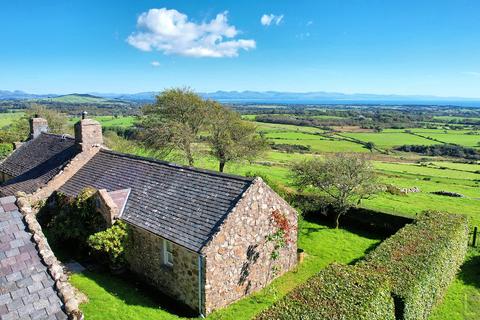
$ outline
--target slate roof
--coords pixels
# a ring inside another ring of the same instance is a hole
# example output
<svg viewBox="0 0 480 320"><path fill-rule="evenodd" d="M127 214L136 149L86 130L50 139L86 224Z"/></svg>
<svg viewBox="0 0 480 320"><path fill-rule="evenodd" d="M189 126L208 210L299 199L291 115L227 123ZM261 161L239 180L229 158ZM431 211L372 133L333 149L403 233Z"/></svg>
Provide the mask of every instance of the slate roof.
<svg viewBox="0 0 480 320"><path fill-rule="evenodd" d="M36 138L26 142L16 150L4 161L0 165L0 171L14 177L0 186L0 196L7 196L15 194L18 191L23 191L27 193L31 193L43 186L61 170L78 152L73 138L54 134L43 133Z"/></svg>
<svg viewBox="0 0 480 320"><path fill-rule="evenodd" d="M109 191L132 188L124 211L120 219L151 232L196 252L200 251L202 247L206 244L245 191L252 183L252 179L192 168L155 160L123 154L105 150L101 150L70 179L61 187L59 191L71 196L76 196L83 188L88 186Z"/></svg>
<svg viewBox="0 0 480 320"><path fill-rule="evenodd" d="M47 272L47 267L42 263L34 244L31 240L32 235L26 231L21 215L16 206L14 197L0 198L0 319L68 319L63 310L63 304L54 289L54 281Z"/></svg>

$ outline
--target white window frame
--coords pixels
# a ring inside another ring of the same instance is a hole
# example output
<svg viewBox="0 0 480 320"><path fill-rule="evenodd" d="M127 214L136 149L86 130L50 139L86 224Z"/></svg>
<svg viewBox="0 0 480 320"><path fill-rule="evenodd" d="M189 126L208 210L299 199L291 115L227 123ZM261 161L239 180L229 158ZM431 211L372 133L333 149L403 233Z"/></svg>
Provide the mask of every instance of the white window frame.
<svg viewBox="0 0 480 320"><path fill-rule="evenodd" d="M163 239L163 263L167 266L172 267L174 262L173 255L173 243L165 239Z"/></svg>

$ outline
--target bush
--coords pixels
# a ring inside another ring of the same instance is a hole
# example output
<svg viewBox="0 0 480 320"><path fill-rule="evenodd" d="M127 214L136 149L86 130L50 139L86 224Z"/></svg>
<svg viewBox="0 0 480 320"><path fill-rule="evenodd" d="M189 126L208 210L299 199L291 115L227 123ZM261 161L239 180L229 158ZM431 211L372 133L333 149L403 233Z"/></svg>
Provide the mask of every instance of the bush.
<svg viewBox="0 0 480 320"><path fill-rule="evenodd" d="M390 294L388 282L384 277L371 271L353 266L347 266L336 264L332 264L310 279L304 284L299 286L272 306L257 316L257 320L324 319L332 320L337 319L353 319L384 320L395 319L393 299Z"/></svg>
<svg viewBox="0 0 480 320"><path fill-rule="evenodd" d="M119 220L114 225L107 229L96 233L90 236L87 241L90 248L100 255L100 257L109 262L110 266L115 267L123 266L125 263L125 250L128 244L129 232L128 225L124 222Z"/></svg>
<svg viewBox="0 0 480 320"><path fill-rule="evenodd" d="M50 199L48 204L43 206L38 215L39 222L46 231L49 239L53 245L67 249L77 257L75 258L81 258L87 254L89 250L87 240L89 236L106 228L106 222L102 215L96 211L95 194L97 190L90 188L84 188L77 197L69 197L61 193L57 193Z"/></svg>
<svg viewBox="0 0 480 320"><path fill-rule="evenodd" d="M466 217L459 215L448 214L436 212L427 212L422 215L412 224L408 225L379 245L377 249L370 253L360 265L370 269L389 278L392 286L392 294L398 299L399 303L396 307L402 319L427 319L432 309L442 300L443 296L463 261L466 253L468 241L468 223Z"/></svg>
<svg viewBox="0 0 480 320"><path fill-rule="evenodd" d="M0 143L0 159L2 159L6 157L13 151L13 147L12 143Z"/></svg>

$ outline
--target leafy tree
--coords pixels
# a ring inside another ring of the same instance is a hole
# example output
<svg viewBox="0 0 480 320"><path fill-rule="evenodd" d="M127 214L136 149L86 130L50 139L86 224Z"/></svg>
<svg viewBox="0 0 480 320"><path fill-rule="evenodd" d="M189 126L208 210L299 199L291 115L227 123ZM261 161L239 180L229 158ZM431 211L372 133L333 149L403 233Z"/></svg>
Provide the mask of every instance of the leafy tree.
<svg viewBox="0 0 480 320"><path fill-rule="evenodd" d="M334 210L334 217L335 227L338 228L340 217L346 213L350 207L359 204L361 200L366 198L375 192L377 188L377 180L372 165L366 158L347 154L336 154L323 160L316 158L300 162L293 165L292 170L292 174L295 184L301 189L308 188L312 188L321 192Z"/></svg>
<svg viewBox="0 0 480 320"><path fill-rule="evenodd" d="M143 130L141 137L146 147L162 150L165 156L174 150L180 150L184 155L190 166L194 166L194 158L192 146L198 139L200 131L204 128L208 119L208 109L209 105L198 95L191 90L186 88L176 88L166 90L157 96L154 104L145 106L142 110L143 116L141 123Z"/></svg>
<svg viewBox="0 0 480 320"><path fill-rule="evenodd" d="M26 110L25 115L12 123L9 127L0 131L0 142L7 142L11 143L19 141L23 141L27 139L29 135L29 119L36 115L46 119L48 123L49 132L59 134L67 133L68 121L67 115L56 110L47 108L37 104L32 104L30 108Z"/></svg>
<svg viewBox="0 0 480 320"><path fill-rule="evenodd" d="M370 149L370 153L371 151L372 153L375 148L375 144L372 142L367 142L365 145L365 146L369 151Z"/></svg>
<svg viewBox="0 0 480 320"><path fill-rule="evenodd" d="M223 106L218 103L209 101L213 111L210 121L209 130L210 135L208 140L211 146L211 153L219 162L219 171L223 172L226 163L230 161L247 158L253 158L266 149L267 144L264 138L257 134L255 125L241 119L240 115L236 112Z"/></svg>

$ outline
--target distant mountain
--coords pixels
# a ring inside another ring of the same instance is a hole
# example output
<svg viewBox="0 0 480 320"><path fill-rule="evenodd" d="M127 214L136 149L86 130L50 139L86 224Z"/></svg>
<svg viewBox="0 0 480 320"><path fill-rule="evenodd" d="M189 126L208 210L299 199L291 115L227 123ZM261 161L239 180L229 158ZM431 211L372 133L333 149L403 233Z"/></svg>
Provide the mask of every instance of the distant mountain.
<svg viewBox="0 0 480 320"><path fill-rule="evenodd" d="M0 90L0 100L16 100L33 99L38 98L53 97L57 95L51 94L30 94L19 90L11 91Z"/></svg>
<svg viewBox="0 0 480 320"><path fill-rule="evenodd" d="M98 105L111 104L129 104L129 102L117 99L110 99L89 94L81 94L73 93L75 94L61 95L53 97L33 99L30 100L36 102L53 103L76 104L94 104Z"/></svg>
<svg viewBox="0 0 480 320"><path fill-rule="evenodd" d="M290 92L264 91L265 92L253 91L217 91L209 93L199 93L202 97L226 102L261 103L336 103L419 103L423 102L438 103L461 102L480 102L480 99L475 99L452 97L447 98L441 97L422 95L392 95L370 94L348 94L333 92L306 92L302 93ZM159 92L143 92L134 94L105 94L97 93L96 95L108 98L113 98L131 101L152 101Z"/></svg>
<svg viewBox="0 0 480 320"><path fill-rule="evenodd" d="M268 91L217 91L209 93L199 93L205 98L217 100L222 102L241 103L303 103L308 104L321 103L344 104L443 104L473 106L480 106L480 99L456 97L440 97L424 95L395 95L373 94L349 94L334 92L290 92ZM100 93L58 95L54 94L44 95L29 94L22 91L0 91L0 100L25 99L36 99L36 101L75 103L90 103L94 104L117 103L143 103L153 101L158 92L145 92L130 94Z"/></svg>

